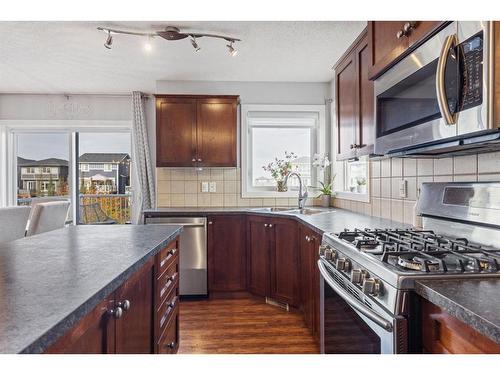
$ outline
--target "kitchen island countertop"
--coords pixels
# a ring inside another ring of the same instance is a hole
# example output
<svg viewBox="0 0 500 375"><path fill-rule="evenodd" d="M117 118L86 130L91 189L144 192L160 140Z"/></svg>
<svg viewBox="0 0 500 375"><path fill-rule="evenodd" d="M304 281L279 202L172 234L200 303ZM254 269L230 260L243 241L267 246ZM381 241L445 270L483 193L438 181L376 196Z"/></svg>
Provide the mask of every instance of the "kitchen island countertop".
<svg viewBox="0 0 500 375"><path fill-rule="evenodd" d="M183 228L179 226L164 225L154 226L130 225L90 226L72 226L0 245L0 353L40 353L44 351L78 321L126 280L148 260L178 235Z"/></svg>

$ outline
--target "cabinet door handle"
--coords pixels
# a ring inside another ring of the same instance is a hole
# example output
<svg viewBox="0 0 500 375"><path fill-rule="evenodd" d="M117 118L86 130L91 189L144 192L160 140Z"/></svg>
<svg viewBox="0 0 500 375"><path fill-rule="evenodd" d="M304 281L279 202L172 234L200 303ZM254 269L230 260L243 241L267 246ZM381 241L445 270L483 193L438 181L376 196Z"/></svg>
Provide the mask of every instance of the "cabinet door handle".
<svg viewBox="0 0 500 375"><path fill-rule="evenodd" d="M174 349L175 345L175 342L172 342L168 344L167 343L166 347L172 349Z"/></svg>
<svg viewBox="0 0 500 375"><path fill-rule="evenodd" d="M214 222L210 221L209 220L208 225L212 225L213 223Z"/></svg>
<svg viewBox="0 0 500 375"><path fill-rule="evenodd" d="M311 240L310 236L306 235L305 238L306 241L308 242L312 241Z"/></svg>
<svg viewBox="0 0 500 375"><path fill-rule="evenodd" d="M116 308L108 310L108 314L112 316L112 317L116 319L120 319L122 317L123 313L123 311L121 307L116 307Z"/></svg>
<svg viewBox="0 0 500 375"><path fill-rule="evenodd" d="M270 229L271 228L273 227L273 224L270 224L268 225Z"/></svg>
<svg viewBox="0 0 500 375"><path fill-rule="evenodd" d="M268 227L268 224L266 223L265 222L264 227Z"/></svg>
<svg viewBox="0 0 500 375"><path fill-rule="evenodd" d="M194 158L193 157L192 162L196 162L196 158Z"/></svg>
<svg viewBox="0 0 500 375"><path fill-rule="evenodd" d="M126 299L117 303L117 307L122 309L124 311L128 311L130 309L131 305L130 301Z"/></svg>
<svg viewBox="0 0 500 375"><path fill-rule="evenodd" d="M202 159L200 158L197 159L198 162L202 162Z"/></svg>

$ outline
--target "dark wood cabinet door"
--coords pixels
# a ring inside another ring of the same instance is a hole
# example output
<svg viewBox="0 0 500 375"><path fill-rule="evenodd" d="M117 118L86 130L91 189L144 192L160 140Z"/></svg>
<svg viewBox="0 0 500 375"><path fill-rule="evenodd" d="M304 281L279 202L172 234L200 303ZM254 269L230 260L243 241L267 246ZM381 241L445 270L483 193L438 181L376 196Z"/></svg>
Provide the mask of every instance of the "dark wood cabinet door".
<svg viewBox="0 0 500 375"><path fill-rule="evenodd" d="M208 217L208 272L209 292L229 292L246 291L246 223L245 216L241 215L219 215Z"/></svg>
<svg viewBox="0 0 500 375"><path fill-rule="evenodd" d="M342 160L350 158L354 156L354 151L353 146L356 141L356 128L358 123L357 116L357 91L356 87L357 77L355 54L349 54L336 68L336 94L337 126L338 143L337 146L337 160Z"/></svg>
<svg viewBox="0 0 500 375"><path fill-rule="evenodd" d="M442 25L444 21L417 21L414 27L411 31L408 36L409 43L409 47L410 47L419 42L435 30L441 25Z"/></svg>
<svg viewBox="0 0 500 375"><path fill-rule="evenodd" d="M131 306L127 309L125 308L121 318L115 320L116 353L125 354L142 354L153 353L153 281L154 277L153 268L154 261L152 257L148 262L119 288L115 293L115 304L125 304L127 300Z"/></svg>
<svg viewBox="0 0 500 375"><path fill-rule="evenodd" d="M409 44L408 38L403 36L398 39L397 34L402 29L406 21L368 21L368 35L372 48L372 55L370 71L370 78L372 79L381 74L389 64L390 64L408 48Z"/></svg>
<svg viewBox="0 0 500 375"><path fill-rule="evenodd" d="M198 166L236 167L236 157L237 153L236 149L237 145L237 98L207 98L197 100L197 158Z"/></svg>
<svg viewBox="0 0 500 375"><path fill-rule="evenodd" d="M195 165L196 151L196 99L190 98L174 97L156 98L156 143L157 167L163 167L184 166L186 167Z"/></svg>
<svg viewBox="0 0 500 375"><path fill-rule="evenodd" d="M247 230L248 270L248 281L249 291L254 294L262 296L269 296L270 264L270 236L269 219L264 217L252 217L248 217Z"/></svg>
<svg viewBox="0 0 500 375"><path fill-rule="evenodd" d="M500 354L500 345L491 340L463 322L452 316L437 306L426 300L421 297L421 319L423 352L434 354Z"/></svg>
<svg viewBox="0 0 500 375"><path fill-rule="evenodd" d="M374 99L374 83L369 78L369 69L371 65L371 48L366 33L365 36L360 42L356 49L356 56L358 79L358 102L357 106L359 113L358 119L359 119L357 142L359 148L357 151L357 156L366 155L372 153L375 139Z"/></svg>
<svg viewBox="0 0 500 375"><path fill-rule="evenodd" d="M111 354L115 352L115 328L114 319L109 312L113 307L114 299L112 295L101 302L72 328L52 345L46 352L50 354Z"/></svg>
<svg viewBox="0 0 500 375"><path fill-rule="evenodd" d="M299 307L298 268L298 261L299 243L297 223L293 220L281 219L273 219L271 230L272 235L271 250L271 297L282 303L286 303L295 307Z"/></svg>

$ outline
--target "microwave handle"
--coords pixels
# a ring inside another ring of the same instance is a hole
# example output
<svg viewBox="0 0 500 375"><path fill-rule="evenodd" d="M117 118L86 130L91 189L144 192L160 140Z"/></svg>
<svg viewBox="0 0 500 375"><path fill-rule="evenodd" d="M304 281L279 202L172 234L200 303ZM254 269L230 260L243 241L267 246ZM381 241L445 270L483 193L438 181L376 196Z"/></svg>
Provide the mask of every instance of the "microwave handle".
<svg viewBox="0 0 500 375"><path fill-rule="evenodd" d="M336 293L340 297L354 309L368 318L374 322L388 332L392 332L393 328L392 323L388 321L381 316L376 312L370 309L350 295L350 294L339 287L331 277L320 259L317 261L319 270L323 278Z"/></svg>
<svg viewBox="0 0 500 375"><path fill-rule="evenodd" d="M446 37L445 41L442 47L438 61L436 76L436 89L438 105L442 116L444 119L446 125L452 125L456 124L456 114L452 114L449 109L446 93L445 80L445 72L448 53L451 48L457 45L458 40L456 34L453 34Z"/></svg>

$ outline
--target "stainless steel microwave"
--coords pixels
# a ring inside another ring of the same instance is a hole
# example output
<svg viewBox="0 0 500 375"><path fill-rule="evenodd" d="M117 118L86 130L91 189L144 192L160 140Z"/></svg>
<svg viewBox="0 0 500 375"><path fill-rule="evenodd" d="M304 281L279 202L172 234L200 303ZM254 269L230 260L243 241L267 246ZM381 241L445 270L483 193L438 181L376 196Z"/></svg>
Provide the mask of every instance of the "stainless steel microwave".
<svg viewBox="0 0 500 375"><path fill-rule="evenodd" d="M491 22L467 21L452 22L398 63L374 82L376 119L376 137L374 151L376 155L413 156L428 156L435 157L480 151L500 147L500 132L492 127L490 93L492 88L490 67L491 49Z"/></svg>

